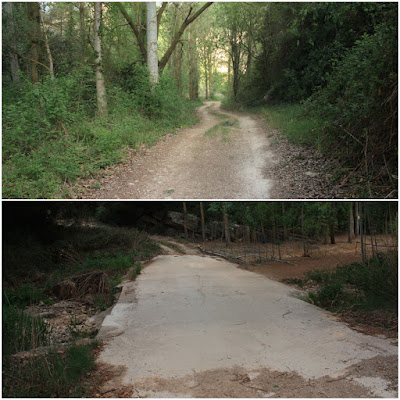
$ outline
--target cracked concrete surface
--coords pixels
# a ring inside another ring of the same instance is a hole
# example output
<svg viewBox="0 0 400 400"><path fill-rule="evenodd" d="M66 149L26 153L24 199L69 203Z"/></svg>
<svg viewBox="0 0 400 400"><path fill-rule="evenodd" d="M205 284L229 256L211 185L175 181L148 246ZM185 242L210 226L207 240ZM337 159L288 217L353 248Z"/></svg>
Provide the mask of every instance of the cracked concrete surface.
<svg viewBox="0 0 400 400"><path fill-rule="evenodd" d="M166 255L157 257L143 271L136 281L126 284L119 300L110 314L104 321L98 336L106 340L106 345L100 356L100 361L116 366L122 366L125 370L121 384L139 386L145 379L178 379L188 375L215 369L238 368L248 371L263 369L297 375L305 379L318 379L328 375L333 378L344 376L349 367L377 356L388 357L397 355L397 348L390 340L368 336L354 331L335 319L332 314L299 299L293 289L260 275L240 269L225 260L195 255ZM356 383L373 392L370 379L359 379ZM394 393L383 389L379 393L389 397ZM170 397L163 392L161 397Z"/></svg>

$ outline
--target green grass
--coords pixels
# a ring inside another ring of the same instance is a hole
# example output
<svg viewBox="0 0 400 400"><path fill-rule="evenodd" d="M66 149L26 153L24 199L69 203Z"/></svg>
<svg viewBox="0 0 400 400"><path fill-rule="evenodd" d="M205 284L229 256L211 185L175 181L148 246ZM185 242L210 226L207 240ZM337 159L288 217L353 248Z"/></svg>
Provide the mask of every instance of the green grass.
<svg viewBox="0 0 400 400"><path fill-rule="evenodd" d="M327 270L311 271L306 274L306 279L310 279L319 283L320 287L317 293L310 292L308 296L309 301L319 306L334 311L341 311L349 308L353 309L374 310L378 309L397 310L398 296L398 267L397 254L393 252L387 253L380 253L369 260L366 264L362 263L355 263L344 266L338 267L334 270Z"/></svg>
<svg viewBox="0 0 400 400"><path fill-rule="evenodd" d="M99 344L94 343L93 345L86 346L71 344L61 355L55 348L50 350L44 355L33 357L22 363L11 363L6 370L3 370L3 396L6 397L44 398L57 397L86 397L90 395L90 386L86 384L83 379L95 366L95 361L92 349Z"/></svg>
<svg viewBox="0 0 400 400"><path fill-rule="evenodd" d="M175 251L181 254L185 254L185 253L180 246L177 245L177 244L165 241L159 241L159 243L165 246L170 248Z"/></svg>
<svg viewBox="0 0 400 400"><path fill-rule="evenodd" d="M325 126L322 120L306 114L303 105L297 104L284 104L282 105L266 106L261 109L262 114L270 125L277 129L281 130L286 136L289 142L300 144L315 145L319 151L322 151L324 137L323 130Z"/></svg>
<svg viewBox="0 0 400 400"><path fill-rule="evenodd" d="M186 101L167 87L161 88L157 98L149 98L145 93L141 99L116 88L111 88L109 95L109 113L107 117L99 118L95 115L93 104L79 96L79 84L72 78L59 77L54 82L44 81L33 86L26 82L20 91L6 96L3 100L3 124L2 129L3 147L2 190L3 198L26 198L31 199L50 198L70 198L84 189L74 183L81 178L100 176L105 168L120 162L126 157L128 147L138 149L144 146L152 146L164 135L184 126L193 125L198 119L194 110L199 103ZM145 100L151 102L142 104Z"/></svg>
<svg viewBox="0 0 400 400"><path fill-rule="evenodd" d="M215 125L211 128L206 131L204 135L205 136L210 137L214 139L219 138L222 142L226 143L230 142L231 138L232 130L231 128L239 126L238 125L238 120L236 119L230 119L221 122Z"/></svg>

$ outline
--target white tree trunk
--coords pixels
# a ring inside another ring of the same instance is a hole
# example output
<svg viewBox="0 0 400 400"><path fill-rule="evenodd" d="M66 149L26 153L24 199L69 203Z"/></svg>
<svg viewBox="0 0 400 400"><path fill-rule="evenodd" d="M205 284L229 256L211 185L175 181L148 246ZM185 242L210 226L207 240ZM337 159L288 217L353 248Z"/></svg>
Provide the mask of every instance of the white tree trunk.
<svg viewBox="0 0 400 400"><path fill-rule="evenodd" d="M157 32L157 19L156 2L146 2L147 18L147 63L149 71L150 81L150 87L152 92L154 92L156 84L159 82L158 65L158 55Z"/></svg>
<svg viewBox="0 0 400 400"><path fill-rule="evenodd" d="M97 97L98 111L101 116L107 114L107 101L105 83L103 71L102 61L101 38L100 31L102 16L102 2L95 2L94 38L94 47L96 54L96 83Z"/></svg>

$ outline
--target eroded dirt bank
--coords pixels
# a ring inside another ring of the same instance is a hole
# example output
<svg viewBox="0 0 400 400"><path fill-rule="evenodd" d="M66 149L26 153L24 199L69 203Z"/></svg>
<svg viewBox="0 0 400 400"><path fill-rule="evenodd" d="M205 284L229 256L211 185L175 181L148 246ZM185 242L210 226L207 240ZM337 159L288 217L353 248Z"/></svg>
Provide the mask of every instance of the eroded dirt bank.
<svg viewBox="0 0 400 400"><path fill-rule="evenodd" d="M115 390L122 387L129 388L130 395L136 397L396 397L397 348L391 340L361 334L350 329L327 312L298 299L292 288L254 273L242 270L224 260L196 255L167 255L156 257L136 281L126 284L117 305L103 323L99 336L107 341L99 360L123 371L119 378L111 380L100 392L105 396L115 397Z"/></svg>

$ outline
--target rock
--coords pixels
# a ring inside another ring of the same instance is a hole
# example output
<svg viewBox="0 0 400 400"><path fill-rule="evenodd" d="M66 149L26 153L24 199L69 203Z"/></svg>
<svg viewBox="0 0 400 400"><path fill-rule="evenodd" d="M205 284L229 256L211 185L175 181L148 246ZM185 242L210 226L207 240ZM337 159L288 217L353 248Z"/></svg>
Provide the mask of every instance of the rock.
<svg viewBox="0 0 400 400"><path fill-rule="evenodd" d="M311 177L316 177L320 174L315 172L309 171L305 172L304 175Z"/></svg>

